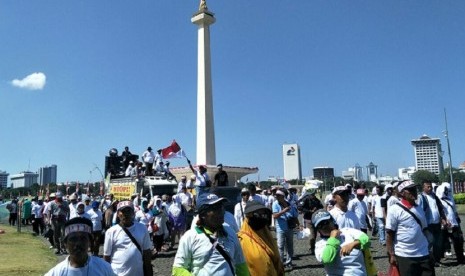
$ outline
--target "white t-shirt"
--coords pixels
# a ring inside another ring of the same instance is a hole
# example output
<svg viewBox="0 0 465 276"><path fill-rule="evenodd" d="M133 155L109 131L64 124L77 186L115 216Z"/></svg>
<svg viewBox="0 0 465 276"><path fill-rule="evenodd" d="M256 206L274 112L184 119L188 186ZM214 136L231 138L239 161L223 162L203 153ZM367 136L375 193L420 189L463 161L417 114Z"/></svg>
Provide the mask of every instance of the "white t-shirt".
<svg viewBox="0 0 465 276"><path fill-rule="evenodd" d="M376 218L384 218L384 215L383 210L381 204L381 202L382 196L376 195L374 196L373 197L373 203L372 203L374 207L374 214Z"/></svg>
<svg viewBox="0 0 465 276"><path fill-rule="evenodd" d="M391 196L387 201L387 206L389 210L389 206L390 207L398 202L400 202L400 199L395 196Z"/></svg>
<svg viewBox="0 0 465 276"><path fill-rule="evenodd" d="M42 218L43 216L42 212L41 211L41 210L43 206L45 210L44 204L40 205L36 204L32 207L32 212L35 216L35 218Z"/></svg>
<svg viewBox="0 0 465 276"><path fill-rule="evenodd" d="M206 235L198 230L198 227L187 231L181 238L179 242L179 246L174 260L173 267L182 267L191 271L192 275L204 276L223 275L232 275L230 267L218 250L214 249L212 243ZM243 252L235 232L234 233L231 228L223 227L227 235L218 237L218 242L225 250L231 258L231 262L233 267L237 264L241 264L245 263Z"/></svg>
<svg viewBox="0 0 465 276"><path fill-rule="evenodd" d="M143 275L143 261L141 252L137 248L121 227L120 225L115 225L106 231L105 236L105 240L103 248L103 256L111 256L111 266L115 274L120 275ZM127 228L139 244L142 250L150 250L152 246L147 228L143 225L139 223L134 223L132 226Z"/></svg>
<svg viewBox="0 0 465 276"><path fill-rule="evenodd" d="M188 192L184 193L182 192L177 194L177 198L182 205L187 209L190 209L193 203L193 197L191 193Z"/></svg>
<svg viewBox="0 0 465 276"><path fill-rule="evenodd" d="M103 217L101 210L97 209L97 211L91 208L87 213L90 218L90 219L92 222L93 226L92 230L95 231L101 231L102 229L102 215Z"/></svg>
<svg viewBox="0 0 465 276"><path fill-rule="evenodd" d="M351 251L349 255L340 258L340 247L359 239L364 233L359 230L347 228L340 228L341 233L338 238L341 243L336 254L336 259L331 265L327 265L324 267L327 275L331 276L342 275L346 276L361 275L367 275L365 265L363 253L361 250L355 248ZM321 239L316 243L315 248L315 256L318 261L322 263L322 257L324 248L326 247L327 239Z"/></svg>
<svg viewBox="0 0 465 276"><path fill-rule="evenodd" d="M244 220L245 216L244 210L247 203L241 200L241 202L240 202L235 205L234 212L234 217L237 225L239 229L241 229L243 220ZM241 207L242 204L242 209Z"/></svg>
<svg viewBox="0 0 465 276"><path fill-rule="evenodd" d="M335 205L334 208L329 211L331 215L335 220L339 228L352 228L360 230L361 228L360 223L358 218L354 212L349 210L345 212L340 209Z"/></svg>
<svg viewBox="0 0 465 276"><path fill-rule="evenodd" d="M349 210L355 213L359 221L361 229L366 229L368 228L366 218L368 214L368 211L366 203L364 200L360 201L357 197L349 202L348 209Z"/></svg>
<svg viewBox="0 0 465 276"><path fill-rule="evenodd" d="M202 174L198 171L196 171L195 176L196 174L196 179L195 186L204 187L206 186L206 182L210 180L208 174L206 173Z"/></svg>
<svg viewBox="0 0 465 276"><path fill-rule="evenodd" d="M388 208L385 229L395 231L394 248L395 255L403 257L421 257L429 255L428 246L428 242L422 231L427 225L424 212L419 206L414 206L409 209L420 221L422 225L421 227L412 216L402 208L396 204L395 204Z"/></svg>
<svg viewBox="0 0 465 276"><path fill-rule="evenodd" d="M46 273L45 276L70 276L93 275L112 276L117 275L113 271L109 263L98 257L94 256L89 256L89 262L84 267L74 268L69 265L69 256Z"/></svg>

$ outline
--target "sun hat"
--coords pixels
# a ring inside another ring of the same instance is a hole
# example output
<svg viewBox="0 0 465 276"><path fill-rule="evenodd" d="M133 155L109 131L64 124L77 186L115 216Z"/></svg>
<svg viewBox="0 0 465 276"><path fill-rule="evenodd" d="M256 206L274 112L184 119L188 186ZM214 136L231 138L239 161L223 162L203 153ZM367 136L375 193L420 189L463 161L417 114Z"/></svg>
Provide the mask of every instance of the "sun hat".
<svg viewBox="0 0 465 276"><path fill-rule="evenodd" d="M248 201L244 210L244 213L247 214L261 209L265 209L269 210L266 206L261 203L257 201Z"/></svg>

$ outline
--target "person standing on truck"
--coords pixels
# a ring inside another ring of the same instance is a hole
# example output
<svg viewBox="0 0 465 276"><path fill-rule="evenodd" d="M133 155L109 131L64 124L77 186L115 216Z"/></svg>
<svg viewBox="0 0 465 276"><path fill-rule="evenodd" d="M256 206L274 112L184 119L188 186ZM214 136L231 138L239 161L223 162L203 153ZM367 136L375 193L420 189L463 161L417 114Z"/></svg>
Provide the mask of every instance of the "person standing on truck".
<svg viewBox="0 0 465 276"><path fill-rule="evenodd" d="M206 166L201 165L199 166L199 170L195 170L192 165L190 160L188 158L187 161L191 170L195 176L196 178L195 183L196 195L196 199L201 196L202 193L208 192L208 190L211 185L211 181L207 173L207 169Z"/></svg>
<svg viewBox="0 0 465 276"><path fill-rule="evenodd" d="M145 175L148 176L153 176L153 165L155 161L155 155L153 152L151 147L149 146L145 152L142 155L143 162L145 163L146 168Z"/></svg>
<svg viewBox="0 0 465 276"><path fill-rule="evenodd" d="M221 163L217 165L218 171L215 175L214 180L214 185L217 186L228 186L228 174L223 170L223 166Z"/></svg>
<svg viewBox="0 0 465 276"><path fill-rule="evenodd" d="M126 146L124 151L123 151L121 155L123 158L124 169L125 168L127 168L130 163L131 161L132 163L132 154L129 150L129 148L130 147Z"/></svg>

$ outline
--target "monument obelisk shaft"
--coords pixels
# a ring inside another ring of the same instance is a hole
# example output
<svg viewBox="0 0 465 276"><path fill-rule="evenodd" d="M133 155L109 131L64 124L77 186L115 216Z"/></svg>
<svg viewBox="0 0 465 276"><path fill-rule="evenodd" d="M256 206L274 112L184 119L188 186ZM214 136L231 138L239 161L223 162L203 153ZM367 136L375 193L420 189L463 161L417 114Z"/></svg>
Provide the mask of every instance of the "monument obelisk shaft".
<svg viewBox="0 0 465 276"><path fill-rule="evenodd" d="M209 26L215 22L214 14L208 11L206 1L202 0L199 7L199 11L193 15L190 21L198 26L198 69L197 92L197 150L196 154L197 158L197 164L212 165L216 165L216 156L215 141L213 108L212 89L210 40Z"/></svg>

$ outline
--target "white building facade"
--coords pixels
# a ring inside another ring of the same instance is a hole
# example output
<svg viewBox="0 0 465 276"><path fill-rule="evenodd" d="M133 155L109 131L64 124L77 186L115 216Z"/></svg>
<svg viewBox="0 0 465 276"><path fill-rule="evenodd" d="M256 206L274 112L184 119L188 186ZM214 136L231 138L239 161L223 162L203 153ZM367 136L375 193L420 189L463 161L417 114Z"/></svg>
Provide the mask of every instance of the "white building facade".
<svg viewBox="0 0 465 276"><path fill-rule="evenodd" d="M38 183L38 178L39 174L33 172L29 172L25 171L15 175L11 175L12 188L31 187L34 183Z"/></svg>
<svg viewBox="0 0 465 276"><path fill-rule="evenodd" d="M414 148L415 158L415 164L416 170L424 170L429 171L436 174L440 174L444 169L442 156L443 152L441 148L440 138L429 138L426 134L418 139L413 139L411 142Z"/></svg>
<svg viewBox="0 0 465 276"><path fill-rule="evenodd" d="M283 144L283 154L284 176L285 180L292 180L296 179L301 180L302 178L301 167L300 148L298 144L294 143L295 144Z"/></svg>

